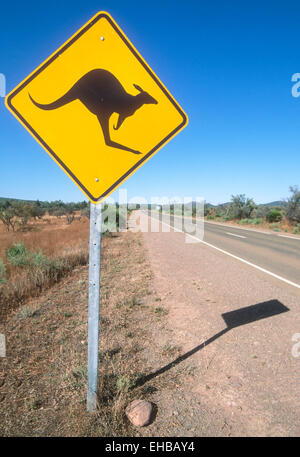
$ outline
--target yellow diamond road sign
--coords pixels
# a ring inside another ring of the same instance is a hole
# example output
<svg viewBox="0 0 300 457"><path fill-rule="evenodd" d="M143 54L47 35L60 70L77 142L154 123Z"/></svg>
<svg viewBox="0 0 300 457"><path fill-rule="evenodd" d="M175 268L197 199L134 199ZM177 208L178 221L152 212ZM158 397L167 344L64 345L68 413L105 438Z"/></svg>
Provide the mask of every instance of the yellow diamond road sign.
<svg viewBox="0 0 300 457"><path fill-rule="evenodd" d="M181 108L108 13L100 12L95 16L32 73L6 97L6 105L9 109L81 189L93 203L100 202L112 192L187 124L187 117Z"/></svg>

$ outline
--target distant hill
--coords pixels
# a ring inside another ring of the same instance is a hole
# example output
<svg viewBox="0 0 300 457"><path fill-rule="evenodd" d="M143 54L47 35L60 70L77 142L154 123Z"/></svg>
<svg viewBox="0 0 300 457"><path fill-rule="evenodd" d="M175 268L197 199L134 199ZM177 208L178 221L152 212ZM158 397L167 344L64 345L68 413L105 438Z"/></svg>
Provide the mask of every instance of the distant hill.
<svg viewBox="0 0 300 457"><path fill-rule="evenodd" d="M5 202L8 201L12 203L13 202L32 203L35 201L31 200L27 200L21 199L10 198L0 197L0 204Z"/></svg>
<svg viewBox="0 0 300 457"><path fill-rule="evenodd" d="M284 207L288 204L284 201L275 201L267 203L259 204L256 206L264 206L271 207L276 206L280 207ZM219 207L224 206L222 207L227 207L232 202L227 202L221 203L217 205L212 204L208 202L205 202L205 206L213 208ZM192 206L190 205L195 204L195 202L191 202L186 205L188 206Z"/></svg>
<svg viewBox="0 0 300 457"><path fill-rule="evenodd" d="M287 202L283 201L275 201L268 203L264 204L264 206L268 206L269 207L273 206L284 207L287 205ZM260 204L259 206L261 206Z"/></svg>
<svg viewBox="0 0 300 457"><path fill-rule="evenodd" d="M267 203L259 204L256 206L261 206L274 207L276 206L281 207L285 207L287 204L287 202L283 201L274 201ZM204 204L208 207L212 207L227 206L232 202L225 202L227 203L222 203L218 205L214 205L209 203L206 203Z"/></svg>

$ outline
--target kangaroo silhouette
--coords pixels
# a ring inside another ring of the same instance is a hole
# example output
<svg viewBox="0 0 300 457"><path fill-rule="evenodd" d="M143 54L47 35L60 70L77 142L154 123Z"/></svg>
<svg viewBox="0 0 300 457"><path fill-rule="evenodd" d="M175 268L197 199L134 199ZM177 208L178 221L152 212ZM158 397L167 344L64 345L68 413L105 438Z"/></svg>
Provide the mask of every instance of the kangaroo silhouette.
<svg viewBox="0 0 300 457"><path fill-rule="evenodd" d="M113 127L116 131L120 128L126 118L132 115L145 104L157 104L158 102L138 85L134 84L132 85L140 92L136 95L128 94L116 77L109 71L102 69L95 69L87 73L76 82L67 93L52 103L46 104L41 104L37 102L28 94L34 105L43 110L53 110L61 107L75 100L80 100L86 108L98 118L103 134L106 145L112 147L128 151L137 154L142 154L140 152L111 140L109 129L109 119L114 112L119 114L117 125Z"/></svg>

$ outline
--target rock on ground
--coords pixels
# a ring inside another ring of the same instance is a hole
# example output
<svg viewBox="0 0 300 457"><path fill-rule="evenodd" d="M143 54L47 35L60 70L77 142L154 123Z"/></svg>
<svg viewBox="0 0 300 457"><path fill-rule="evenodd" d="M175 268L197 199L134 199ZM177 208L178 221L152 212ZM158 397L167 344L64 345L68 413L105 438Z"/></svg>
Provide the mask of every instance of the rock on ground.
<svg viewBox="0 0 300 457"><path fill-rule="evenodd" d="M129 404L126 409L126 415L131 423L136 426L140 426L140 427L148 425L150 422L153 408L151 403L145 400L135 400Z"/></svg>

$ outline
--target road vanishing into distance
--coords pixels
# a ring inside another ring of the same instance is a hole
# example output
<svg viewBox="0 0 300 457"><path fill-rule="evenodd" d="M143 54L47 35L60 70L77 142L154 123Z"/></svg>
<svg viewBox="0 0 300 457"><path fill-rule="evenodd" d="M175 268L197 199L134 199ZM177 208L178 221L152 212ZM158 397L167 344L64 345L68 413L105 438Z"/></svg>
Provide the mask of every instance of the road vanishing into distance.
<svg viewBox="0 0 300 457"><path fill-rule="evenodd" d="M205 221L203 242L241 259L269 272L297 285L300 289L300 237L293 236L280 233L274 233L237 227L210 222ZM179 217L153 211L148 213L151 218L160 220L164 225L173 227L177 230L186 232L197 238L200 238L193 228L191 218L186 218L183 225Z"/></svg>

